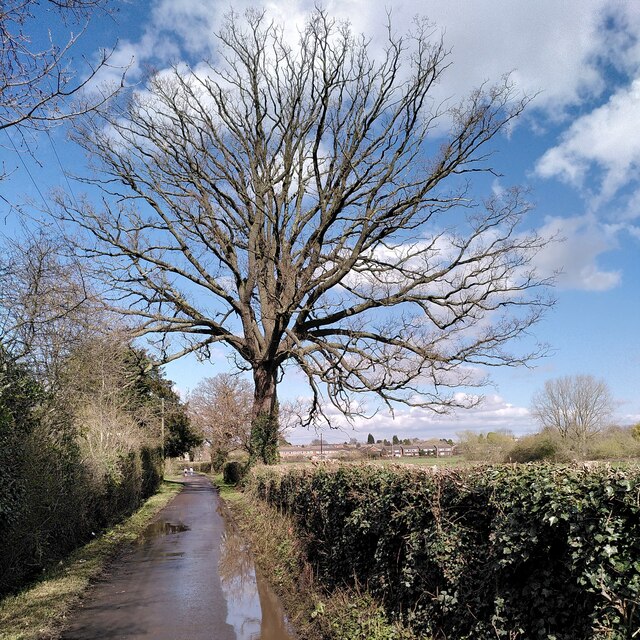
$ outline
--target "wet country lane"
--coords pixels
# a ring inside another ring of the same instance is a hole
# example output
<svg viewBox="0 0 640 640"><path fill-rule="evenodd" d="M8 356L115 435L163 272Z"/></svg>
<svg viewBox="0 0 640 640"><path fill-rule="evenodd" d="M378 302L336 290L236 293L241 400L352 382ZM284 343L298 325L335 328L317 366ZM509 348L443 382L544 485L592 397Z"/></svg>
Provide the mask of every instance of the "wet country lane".
<svg viewBox="0 0 640 640"><path fill-rule="evenodd" d="M105 575L88 593L81 608L75 614L62 638L66 640L146 639L163 640L290 640L294 637L289 631L280 604L268 585L257 575L248 551L221 511L218 495L209 480L201 476L185 478L186 486L179 495L154 519L136 545L115 561Z"/></svg>

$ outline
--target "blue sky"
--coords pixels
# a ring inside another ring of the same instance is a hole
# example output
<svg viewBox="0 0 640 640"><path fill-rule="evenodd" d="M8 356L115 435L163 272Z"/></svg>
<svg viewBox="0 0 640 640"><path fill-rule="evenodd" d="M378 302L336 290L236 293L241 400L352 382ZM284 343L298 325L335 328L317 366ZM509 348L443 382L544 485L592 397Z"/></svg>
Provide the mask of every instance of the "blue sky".
<svg viewBox="0 0 640 640"><path fill-rule="evenodd" d="M531 226L563 238L539 255L536 266L546 275L561 270L555 293L558 304L534 330L534 338L549 343L553 351L533 369L492 370L493 386L486 389L482 407L452 416L436 416L424 410L399 408L394 419L385 413L351 427L326 433L327 439L339 441L372 433L377 437L446 436L468 429L484 431L506 428L522 433L536 429L528 410L532 394L551 377L587 373L607 381L616 400L616 420L623 425L640 421L640 179L640 4L634 1L556 0L536 1L473 0L405 2L345 0L323 3L330 14L351 20L354 30L371 36L374 48L383 34L387 8L391 8L394 28L405 32L416 12L428 16L451 49L451 66L438 89L442 98L462 96L484 81L495 81L510 71L518 89L536 98L513 130L496 141L495 168L503 175L482 180L477 187L487 192L515 184L528 186L535 208L528 221ZM111 16L95 15L78 52L95 59L98 46L117 46L112 59L114 66L129 66L128 83L139 83L148 68L161 69L172 61L184 60L193 64L215 54L212 35L229 7L226 3L201 0L129 1ZM38 165L27 158L28 174L5 139L0 139L1 161L13 172L10 179L0 184L1 194L13 201L39 197L34 181L44 195L54 186L66 187L58 159L65 170L81 171L85 159L66 139L63 128L50 134L58 158L46 136L37 140ZM183 393L195 386L201 377L231 368L223 352L214 352L214 363L198 364L193 357L168 366L167 373ZM314 3L290 0L268 2L263 6L293 34ZM0 202L0 222L9 236L16 227L15 213ZM304 393L294 372L279 389L282 397ZM292 441L303 442L316 435L303 431L291 433ZM241 11L252 3L236 0L234 10Z"/></svg>

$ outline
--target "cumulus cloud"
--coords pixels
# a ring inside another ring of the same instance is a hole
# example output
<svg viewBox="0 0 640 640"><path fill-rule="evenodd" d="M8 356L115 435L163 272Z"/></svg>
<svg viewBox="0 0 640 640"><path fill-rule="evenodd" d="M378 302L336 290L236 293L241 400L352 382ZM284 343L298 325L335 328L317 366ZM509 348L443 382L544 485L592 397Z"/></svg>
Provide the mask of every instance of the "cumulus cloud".
<svg viewBox="0 0 640 640"><path fill-rule="evenodd" d="M609 270L599 266L598 261L600 256L617 248L617 234L620 228L605 225L599 222L591 215L564 218L556 217L548 219L540 232L547 237L556 237L557 241L547 244L535 259L535 265L541 274L550 276L557 272L557 286L562 289L575 289L591 291L604 291L618 286L621 281L621 272L617 270Z"/></svg>
<svg viewBox="0 0 640 640"><path fill-rule="evenodd" d="M498 80L505 72L511 71L518 87L529 94L540 92L536 100L536 107L558 115L567 107L602 92L604 85L600 62L613 47L617 50L608 57L618 64L631 64L633 38L620 36L640 27L640 11L623 3L611 3L604 0L541 0L535 3L506 3L496 0L479 3L472 0L445 3L434 0L423 0L418 10L411 2L393 2L391 11L394 30L398 34L407 32L417 12L435 24L434 37L444 32L446 45L452 49L452 66L441 89L441 97L462 96L479 83ZM224 2L204 4L196 0L161 0L154 5L138 47L136 65L152 57L162 60L176 55L176 46L180 46L185 57L207 57L215 55L215 34L232 5ZM380 0L329 0L322 4L332 17L350 20L356 33L365 33L376 47L386 36L386 13L390 3ZM293 40L316 3L309 0L272 0L261 5L275 21L284 23L287 36ZM240 13L256 4L251 0L237 0L233 5L234 11ZM606 25L615 26L616 40ZM129 50L135 45L126 42L122 45Z"/></svg>
<svg viewBox="0 0 640 640"><path fill-rule="evenodd" d="M594 195L594 206L613 196L631 180L635 181L640 165L640 136L635 134L635 126L640 120L640 76L629 85L615 92L605 104L576 120L561 137L559 144L548 150L537 163L536 170L541 177L556 177L578 188L584 188L588 195ZM594 169L598 169L594 187L592 183Z"/></svg>
<svg viewBox="0 0 640 640"><path fill-rule="evenodd" d="M361 441L365 440L368 433L372 433L376 439L391 439L394 434L402 438L456 438L456 434L466 431L483 432L508 430L517 435L532 432L537 428L528 409L511 404L498 394L485 396L481 404L472 409L461 410L453 414L440 415L426 409L401 407L396 410L393 417L385 410L368 419L357 419L352 426L338 413L331 414L331 422L338 429L324 432L328 441L343 441L353 437ZM316 435L305 429L297 428L288 434L288 439L295 443L307 442Z"/></svg>

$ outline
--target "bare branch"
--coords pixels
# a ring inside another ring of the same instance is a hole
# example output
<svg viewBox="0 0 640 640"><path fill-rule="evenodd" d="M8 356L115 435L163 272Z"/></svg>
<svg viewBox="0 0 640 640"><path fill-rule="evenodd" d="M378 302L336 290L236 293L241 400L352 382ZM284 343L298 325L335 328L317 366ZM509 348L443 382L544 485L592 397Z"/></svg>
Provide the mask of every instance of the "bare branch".
<svg viewBox="0 0 640 640"><path fill-rule="evenodd" d="M105 192L101 205L58 198L60 217L82 233L77 252L92 260L94 276L110 286L112 305L140 318L139 332L188 337L182 350L199 350L214 342L225 342L254 373L254 416L276 412L276 386L283 367L290 362L304 373L312 394L311 416L321 416L323 395L348 416L364 410L353 394L372 393L392 409L396 401L441 410L471 403L450 392L459 385L476 386L485 382L473 367L524 364L544 352L512 353L506 347L527 332L551 302L544 292L549 282L535 276L530 260L549 240L519 229L530 207L517 188L485 202L474 201L468 179L478 172L491 172L489 143L525 109L527 98L517 98L509 79L479 88L454 107L435 103L432 91L448 67L448 53L427 22L418 22L412 34L397 38L390 27L383 57L374 60L367 42L320 10L312 14L295 47L285 41L281 27L268 21L265 13L231 14L219 35L219 61L193 70L180 66L151 78L146 91L134 95L124 110L90 114L76 130L76 139L99 164L94 183Z"/></svg>
<svg viewBox="0 0 640 640"><path fill-rule="evenodd" d="M17 133L22 146L30 152L33 139L29 132L45 130L103 106L122 86L125 70L121 69L122 74L120 86L98 88L94 85L100 70L110 67L112 51L103 50L95 63L85 60L83 69L72 69L71 59L78 43L85 33L92 12L105 10L107 0L47 0L42 6L34 0L4 0L0 8L0 129ZM61 25L78 28L62 44L53 40L50 29L48 42L38 43L33 36L37 22L43 20L43 13L54 24L54 17Z"/></svg>

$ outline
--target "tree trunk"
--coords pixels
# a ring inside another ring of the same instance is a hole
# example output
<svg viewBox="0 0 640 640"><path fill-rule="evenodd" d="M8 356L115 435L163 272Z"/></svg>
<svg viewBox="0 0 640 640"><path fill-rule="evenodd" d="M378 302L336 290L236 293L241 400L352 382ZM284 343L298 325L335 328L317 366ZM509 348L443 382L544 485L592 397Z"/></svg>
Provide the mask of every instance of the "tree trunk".
<svg viewBox="0 0 640 640"><path fill-rule="evenodd" d="M254 400L252 412L252 420L250 450L250 464L260 461L266 464L276 464L279 458L278 449L278 410L276 386L277 374L277 366L268 364L256 366L253 371L254 385Z"/></svg>

